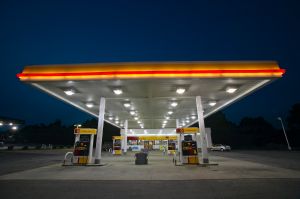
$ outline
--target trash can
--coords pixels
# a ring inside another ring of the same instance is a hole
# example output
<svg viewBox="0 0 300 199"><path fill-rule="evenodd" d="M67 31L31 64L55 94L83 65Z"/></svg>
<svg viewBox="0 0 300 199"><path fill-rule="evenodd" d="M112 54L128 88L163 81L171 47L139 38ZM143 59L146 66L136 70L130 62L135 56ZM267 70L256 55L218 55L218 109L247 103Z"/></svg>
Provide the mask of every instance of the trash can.
<svg viewBox="0 0 300 199"><path fill-rule="evenodd" d="M139 153L136 153L135 156L135 164L137 165L141 165L148 164L148 154L146 153L142 153L143 152Z"/></svg>

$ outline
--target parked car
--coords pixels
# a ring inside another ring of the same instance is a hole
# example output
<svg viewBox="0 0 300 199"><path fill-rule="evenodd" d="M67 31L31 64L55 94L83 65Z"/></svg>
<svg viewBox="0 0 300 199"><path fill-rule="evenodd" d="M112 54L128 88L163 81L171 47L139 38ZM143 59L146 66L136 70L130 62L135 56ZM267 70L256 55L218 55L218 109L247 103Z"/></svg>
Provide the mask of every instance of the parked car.
<svg viewBox="0 0 300 199"><path fill-rule="evenodd" d="M211 147L211 151L230 151L231 149L232 148L228 145L218 144L216 144Z"/></svg>

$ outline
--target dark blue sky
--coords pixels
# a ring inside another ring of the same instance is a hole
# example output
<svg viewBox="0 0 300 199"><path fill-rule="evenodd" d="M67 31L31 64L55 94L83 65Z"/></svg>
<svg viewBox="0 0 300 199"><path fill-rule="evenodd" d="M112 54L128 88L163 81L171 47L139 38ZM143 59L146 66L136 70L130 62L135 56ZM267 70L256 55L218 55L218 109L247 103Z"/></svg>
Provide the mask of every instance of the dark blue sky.
<svg viewBox="0 0 300 199"><path fill-rule="evenodd" d="M227 108L225 112L230 120L237 122L244 116L263 116L273 123L278 115L285 116L293 103L300 102L299 84L300 32L300 1L277 0L221 1L210 0L204 1L161 1L157 0L117 1L64 1L0 0L0 52L1 56L0 63L1 84L0 115L24 119L28 123L50 122L57 118L67 123L79 122L91 117L90 116L27 85L20 83L15 75L23 70L24 66L34 64L53 64L99 62L147 61L230 60L277 60L282 68L288 69L285 77L271 84L250 96Z"/></svg>

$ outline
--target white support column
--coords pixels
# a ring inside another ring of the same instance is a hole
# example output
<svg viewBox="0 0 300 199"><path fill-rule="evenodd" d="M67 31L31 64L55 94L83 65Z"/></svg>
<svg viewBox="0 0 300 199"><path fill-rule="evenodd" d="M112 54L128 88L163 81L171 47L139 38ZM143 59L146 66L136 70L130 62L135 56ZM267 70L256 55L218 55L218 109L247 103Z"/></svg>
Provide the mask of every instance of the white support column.
<svg viewBox="0 0 300 199"><path fill-rule="evenodd" d="M207 147L207 143L205 129L204 118L203 113L203 109L202 105L201 96L197 96L196 99L197 112L198 116L199 127L200 137L202 157L202 162L200 162L200 157L199 159L199 163L209 163L208 152Z"/></svg>
<svg viewBox="0 0 300 199"><path fill-rule="evenodd" d="M124 152L124 145L125 147L124 138L125 130L121 129L120 130L120 135L122 139L121 140L121 151Z"/></svg>
<svg viewBox="0 0 300 199"><path fill-rule="evenodd" d="M89 152L88 163L91 164L92 163L93 151L94 136L94 134L91 134L90 137L90 141Z"/></svg>
<svg viewBox="0 0 300 199"><path fill-rule="evenodd" d="M197 138L196 134L191 134L192 138L192 140L195 140L196 142Z"/></svg>
<svg viewBox="0 0 300 199"><path fill-rule="evenodd" d="M124 151L125 155L127 151L127 140L128 126L128 120L125 120L124 127Z"/></svg>
<svg viewBox="0 0 300 199"><path fill-rule="evenodd" d="M113 143L112 154L115 154L114 147L115 143L115 139L113 139Z"/></svg>
<svg viewBox="0 0 300 199"><path fill-rule="evenodd" d="M178 133L177 136L178 149L179 157L179 162L182 163L182 144L181 140L182 138L182 134L180 133ZM179 119L176 119L176 128L179 128Z"/></svg>
<svg viewBox="0 0 300 199"><path fill-rule="evenodd" d="M102 142L103 132L104 122L105 104L105 98L103 97L100 98L99 109L98 123L97 136L96 144L95 157L95 164L100 164L101 160Z"/></svg>
<svg viewBox="0 0 300 199"><path fill-rule="evenodd" d="M199 149L201 148L201 134L200 134L200 130L199 130L199 132L195 134L195 139L196 139L197 147ZM200 129L200 128L199 128Z"/></svg>
<svg viewBox="0 0 300 199"><path fill-rule="evenodd" d="M76 134L75 137L74 146L75 148L76 141L77 143L80 139L80 134Z"/></svg>

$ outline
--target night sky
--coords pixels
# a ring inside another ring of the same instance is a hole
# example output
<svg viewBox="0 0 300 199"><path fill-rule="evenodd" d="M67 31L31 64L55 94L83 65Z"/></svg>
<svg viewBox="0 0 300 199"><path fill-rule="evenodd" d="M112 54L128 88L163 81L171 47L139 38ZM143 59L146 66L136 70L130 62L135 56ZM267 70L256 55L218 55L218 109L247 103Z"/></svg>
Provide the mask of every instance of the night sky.
<svg viewBox="0 0 300 199"><path fill-rule="evenodd" d="M0 0L0 66L1 80L0 116L12 117L26 120L27 123L48 123L60 118L65 124L77 123L92 117L32 87L19 82L16 76L26 65L45 64L91 63L100 62L155 61L204 61L227 60L277 60L282 68L287 69L285 76L257 92L226 108L225 112L229 119L238 123L242 117L247 116L253 117L262 116L275 125L277 116L285 117L293 104L300 101L300 47L300 1L279 0L219 1L214 0L198 1L127 0L119 1L62 1Z"/></svg>

